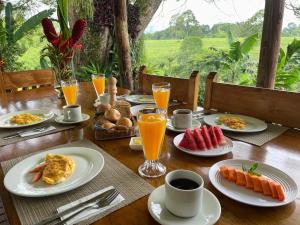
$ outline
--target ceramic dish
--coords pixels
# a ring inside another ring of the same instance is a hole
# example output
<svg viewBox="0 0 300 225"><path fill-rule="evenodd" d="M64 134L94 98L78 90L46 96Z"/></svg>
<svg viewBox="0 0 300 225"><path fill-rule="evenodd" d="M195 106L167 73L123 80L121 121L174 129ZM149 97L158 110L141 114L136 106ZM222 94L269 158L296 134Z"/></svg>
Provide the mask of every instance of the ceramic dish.
<svg viewBox="0 0 300 225"><path fill-rule="evenodd" d="M64 116L62 115L56 117L55 120L57 123L64 124L74 124L86 121L90 119L90 116L87 114L82 114L82 120L78 121L70 122L72 121L64 121Z"/></svg>

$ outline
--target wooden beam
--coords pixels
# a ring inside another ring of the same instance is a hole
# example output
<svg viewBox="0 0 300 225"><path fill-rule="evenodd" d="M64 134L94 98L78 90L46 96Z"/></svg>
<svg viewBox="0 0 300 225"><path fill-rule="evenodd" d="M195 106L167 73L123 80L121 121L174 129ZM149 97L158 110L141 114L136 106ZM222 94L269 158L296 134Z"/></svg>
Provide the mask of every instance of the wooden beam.
<svg viewBox="0 0 300 225"><path fill-rule="evenodd" d="M113 6L115 26L115 31L117 47L118 57L118 62L121 82L121 86L128 89L132 90L133 88L132 70L132 65L130 52L129 37L128 33L127 14L127 0L113 0Z"/></svg>
<svg viewBox="0 0 300 225"><path fill-rule="evenodd" d="M282 24L284 11L285 0L265 0L265 7L263 28L261 44L259 64L258 68L257 87L274 88L275 80L276 69L280 47L280 41L282 28Z"/></svg>

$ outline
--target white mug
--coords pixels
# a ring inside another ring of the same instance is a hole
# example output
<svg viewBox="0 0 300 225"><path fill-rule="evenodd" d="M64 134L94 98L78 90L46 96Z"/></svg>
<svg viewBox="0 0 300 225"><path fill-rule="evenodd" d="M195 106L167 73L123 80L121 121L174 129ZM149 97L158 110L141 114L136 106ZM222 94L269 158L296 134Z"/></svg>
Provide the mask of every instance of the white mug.
<svg viewBox="0 0 300 225"><path fill-rule="evenodd" d="M178 109L173 111L173 116L172 123L173 127L177 128L178 129L184 129L191 128L192 126L192 111L188 109Z"/></svg>
<svg viewBox="0 0 300 225"><path fill-rule="evenodd" d="M180 217L192 217L197 215L201 209L204 182L202 177L196 173L192 171L186 170L174 170L166 175L165 180L165 204L167 209L173 214ZM180 189L169 184L176 179L187 179L192 181L198 184L196 188L188 190Z"/></svg>
<svg viewBox="0 0 300 225"><path fill-rule="evenodd" d="M64 122L65 121L70 122L74 122L81 121L82 119L81 106L79 105L67 105L63 107Z"/></svg>

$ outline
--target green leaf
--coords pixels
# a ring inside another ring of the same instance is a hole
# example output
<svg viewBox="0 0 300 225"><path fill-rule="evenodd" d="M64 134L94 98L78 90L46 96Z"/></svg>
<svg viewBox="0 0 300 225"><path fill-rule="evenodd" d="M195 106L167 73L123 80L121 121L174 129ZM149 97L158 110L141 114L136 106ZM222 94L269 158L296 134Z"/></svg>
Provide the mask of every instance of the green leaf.
<svg viewBox="0 0 300 225"><path fill-rule="evenodd" d="M71 34L68 23L68 16L69 0L58 0L57 3L58 4L57 7L58 20L60 25L61 30L65 39L68 39L71 35Z"/></svg>
<svg viewBox="0 0 300 225"><path fill-rule="evenodd" d="M11 3L9 2L8 2L5 7L5 27L7 36L6 37L8 45L9 45L13 44L14 40L14 19L12 13L13 8Z"/></svg>
<svg viewBox="0 0 300 225"><path fill-rule="evenodd" d="M227 37L229 46L234 42L234 38L232 32L229 30L227 33Z"/></svg>
<svg viewBox="0 0 300 225"><path fill-rule="evenodd" d="M49 9L51 10L45 10L31 17L25 22L21 25L21 26L15 33L14 38L14 42L16 42L25 36L29 31L33 29L38 25L42 22L41 21L43 18L51 16L54 12L56 10L52 9Z"/></svg>
<svg viewBox="0 0 300 225"><path fill-rule="evenodd" d="M241 45L239 41L235 41L237 42L233 42L230 46L229 54L230 58L237 62L238 61L242 59Z"/></svg>
<svg viewBox="0 0 300 225"><path fill-rule="evenodd" d="M241 53L244 55L248 54L253 48L257 43L258 39L258 33L257 33L255 34L254 34L245 39L241 45Z"/></svg>
<svg viewBox="0 0 300 225"><path fill-rule="evenodd" d="M254 172L257 168L258 167L258 163L255 163L251 166L250 171Z"/></svg>

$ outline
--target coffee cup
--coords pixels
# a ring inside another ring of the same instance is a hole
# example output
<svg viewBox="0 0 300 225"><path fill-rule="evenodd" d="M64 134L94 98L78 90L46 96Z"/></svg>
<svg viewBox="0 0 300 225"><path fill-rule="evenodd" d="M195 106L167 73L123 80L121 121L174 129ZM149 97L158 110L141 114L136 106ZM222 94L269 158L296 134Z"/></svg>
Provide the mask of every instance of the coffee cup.
<svg viewBox="0 0 300 225"><path fill-rule="evenodd" d="M109 104L110 102L110 94L109 93L105 93L99 97L100 99L101 104Z"/></svg>
<svg viewBox="0 0 300 225"><path fill-rule="evenodd" d="M184 129L191 128L192 126L192 111L188 109L178 109L173 111L173 116L172 123L173 127L177 128L178 129Z"/></svg>
<svg viewBox="0 0 300 225"><path fill-rule="evenodd" d="M69 122L74 122L81 121L82 119L81 106L79 105L66 105L68 106L64 106L63 109L64 121Z"/></svg>
<svg viewBox="0 0 300 225"><path fill-rule="evenodd" d="M201 176L196 173L192 171L186 170L176 170L167 174L165 178L165 205L168 210L173 214L177 216L186 218L196 216L199 212L201 208L204 182Z"/></svg>

